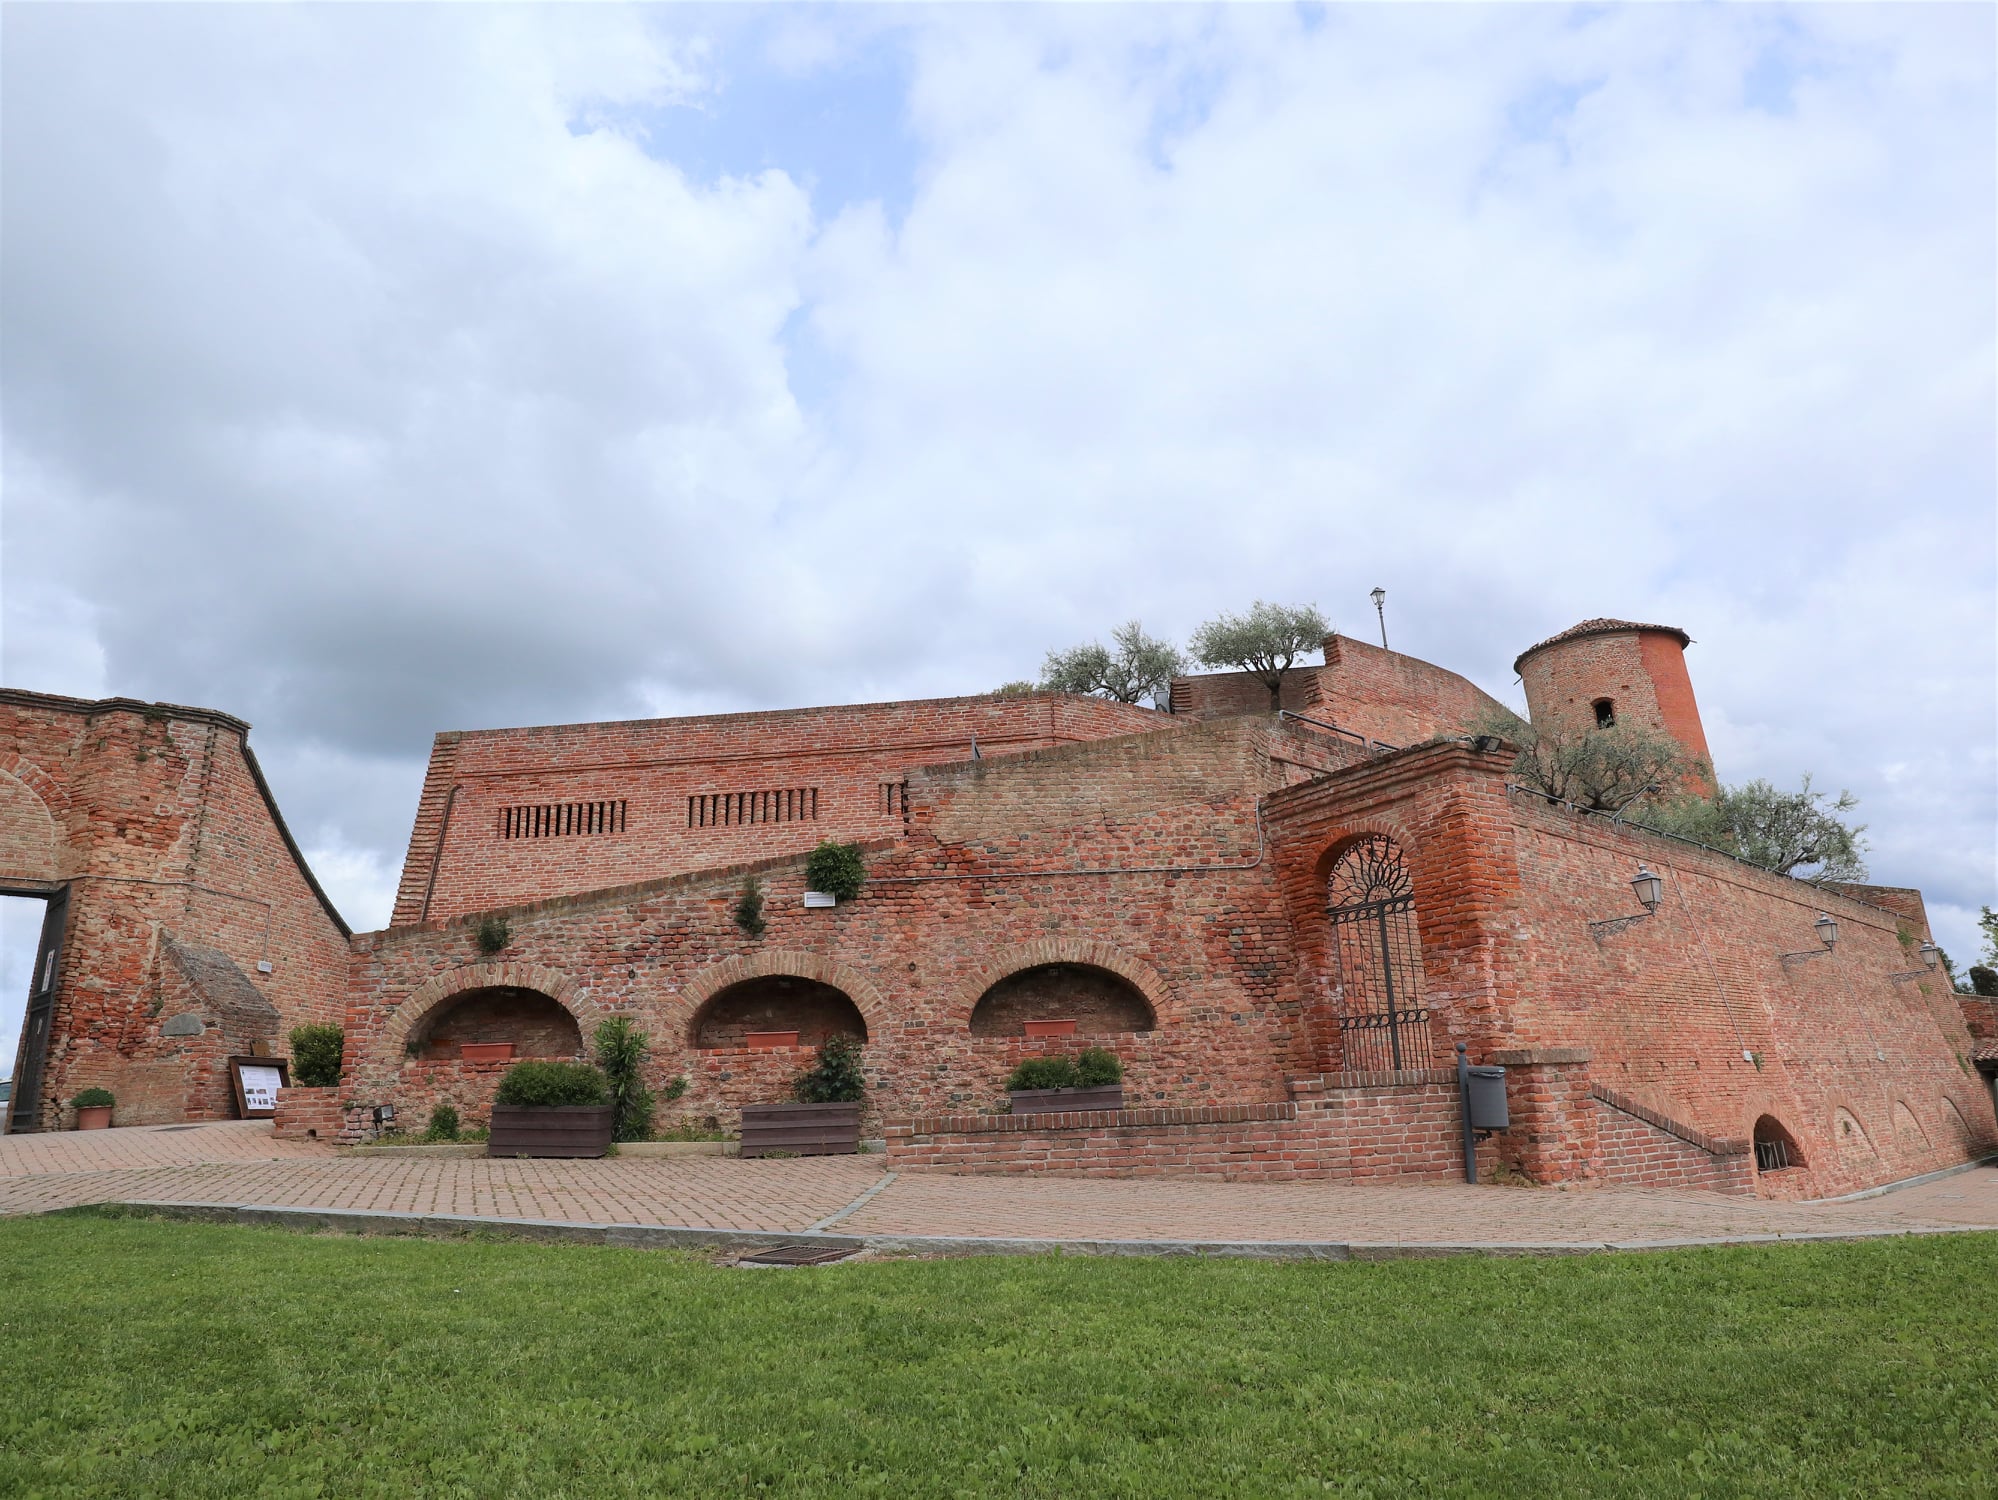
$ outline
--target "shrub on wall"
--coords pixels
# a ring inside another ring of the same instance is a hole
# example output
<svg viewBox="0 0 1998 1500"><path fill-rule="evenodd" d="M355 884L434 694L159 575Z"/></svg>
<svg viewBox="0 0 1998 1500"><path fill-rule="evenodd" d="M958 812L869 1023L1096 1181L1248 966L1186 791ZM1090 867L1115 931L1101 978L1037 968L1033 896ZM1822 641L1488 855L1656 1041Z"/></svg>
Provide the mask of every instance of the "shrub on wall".
<svg viewBox="0 0 1998 1500"><path fill-rule="evenodd" d="M1120 1060L1109 1049L1094 1047L1083 1050L1076 1058L1077 1086L1086 1088L1103 1087L1120 1083L1123 1077L1123 1070Z"/></svg>
<svg viewBox="0 0 1998 1500"><path fill-rule="evenodd" d="M342 1070L345 1034L339 1025L324 1024L296 1026L289 1034L291 1054L291 1081L298 1087L330 1087L338 1084Z"/></svg>
<svg viewBox="0 0 1998 1500"><path fill-rule="evenodd" d="M614 1017L599 1024L594 1037L597 1064L607 1081L610 1102L614 1108L613 1141L642 1142L650 1137L654 1106L653 1094L642 1083L641 1068L650 1048L647 1035L635 1029L628 1017Z"/></svg>
<svg viewBox="0 0 1998 1500"><path fill-rule="evenodd" d="M436 1106L432 1111L426 1133L427 1138L436 1141L457 1141L462 1126L456 1106L445 1101Z"/></svg>
<svg viewBox="0 0 1998 1500"><path fill-rule="evenodd" d="M509 921L501 916L489 915L481 918L475 930L475 940L480 952L489 956L504 950L511 941L511 929Z"/></svg>
<svg viewBox="0 0 1998 1500"><path fill-rule="evenodd" d="M856 1039L842 1034L827 1038L819 1049L814 1066L801 1074L794 1085L794 1097L801 1103L859 1102L865 1095L865 1084L861 1066L862 1046Z"/></svg>
<svg viewBox="0 0 1998 1500"><path fill-rule="evenodd" d="M601 1106L608 1102L608 1088L603 1074L590 1064L576 1062L529 1060L514 1065L503 1077L493 1099L496 1105L536 1107Z"/></svg>
<svg viewBox="0 0 1998 1500"><path fill-rule="evenodd" d="M808 889L831 894L841 901L851 901L860 891L866 879L866 869L860 846L856 843L841 843L828 839L822 841L808 857L805 873Z"/></svg>
<svg viewBox="0 0 1998 1500"><path fill-rule="evenodd" d="M732 912L734 923L750 938L760 938L766 930L767 924L763 916L764 900L762 884L755 876L746 877Z"/></svg>

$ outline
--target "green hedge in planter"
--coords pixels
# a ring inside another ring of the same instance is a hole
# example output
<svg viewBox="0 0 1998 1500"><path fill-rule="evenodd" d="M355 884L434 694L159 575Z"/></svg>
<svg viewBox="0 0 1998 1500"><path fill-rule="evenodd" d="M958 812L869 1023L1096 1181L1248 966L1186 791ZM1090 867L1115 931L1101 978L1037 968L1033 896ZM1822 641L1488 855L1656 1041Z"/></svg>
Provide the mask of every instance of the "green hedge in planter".
<svg viewBox="0 0 1998 1500"><path fill-rule="evenodd" d="M111 1107L115 1105L114 1095L108 1090L98 1087L82 1089L71 1101L72 1105L78 1108Z"/></svg>
<svg viewBox="0 0 1998 1500"><path fill-rule="evenodd" d="M329 1087L339 1084L344 1052L344 1033L339 1025L300 1025L289 1032L291 1055L291 1083L303 1087Z"/></svg>
<svg viewBox="0 0 1998 1500"><path fill-rule="evenodd" d="M1057 1056L1022 1060L1009 1076L1004 1086L1008 1092L1052 1089L1105 1087L1121 1082L1123 1075L1122 1065L1116 1055L1103 1047L1086 1048L1075 1057Z"/></svg>
<svg viewBox="0 0 1998 1500"><path fill-rule="evenodd" d="M495 1104L508 1106L547 1107L602 1106L609 1102L606 1080L600 1071L586 1063L530 1060L515 1064L503 1077L494 1097Z"/></svg>
<svg viewBox="0 0 1998 1500"><path fill-rule="evenodd" d="M858 895L866 879L865 861L858 843L841 843L828 839L821 842L807 858L805 876L808 889L829 893L842 902L849 901Z"/></svg>

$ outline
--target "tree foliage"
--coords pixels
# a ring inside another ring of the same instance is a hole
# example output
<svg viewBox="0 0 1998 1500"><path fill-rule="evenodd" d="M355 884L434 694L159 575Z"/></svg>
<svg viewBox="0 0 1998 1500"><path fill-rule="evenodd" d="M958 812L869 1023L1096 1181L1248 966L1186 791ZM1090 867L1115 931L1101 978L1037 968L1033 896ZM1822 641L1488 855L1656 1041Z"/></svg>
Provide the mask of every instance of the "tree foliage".
<svg viewBox="0 0 1998 1500"><path fill-rule="evenodd" d="M1042 690L1096 695L1127 703L1150 701L1161 706L1168 697L1171 678L1186 669L1186 657L1171 642L1144 634L1140 621L1134 619L1115 629L1109 649L1094 641L1062 651L1050 651L1043 664Z"/></svg>
<svg viewBox="0 0 1998 1500"><path fill-rule="evenodd" d="M596 1067L580 1062L530 1059L514 1064L502 1078L494 1097L495 1105L534 1107L602 1106L608 1102L607 1084L603 1074Z"/></svg>
<svg viewBox="0 0 1998 1500"><path fill-rule="evenodd" d="M1977 923L1983 942L1980 958L1984 965L1998 969L1998 913L1987 905L1981 908Z"/></svg>
<svg viewBox="0 0 1998 1500"><path fill-rule="evenodd" d="M1844 817L1859 804L1853 793L1842 789L1835 798L1813 788L1807 773L1798 792L1783 792L1763 778L1721 789L1713 798L1685 797L1647 810L1635 821L1728 851L1749 862L1777 872L1820 883L1866 879L1864 825L1850 826Z"/></svg>
<svg viewBox="0 0 1998 1500"><path fill-rule="evenodd" d="M1519 747L1512 774L1517 783L1554 799L1597 811L1621 812L1646 793L1677 796L1689 780L1711 778L1705 762L1689 755L1678 741L1662 733L1627 724L1575 733L1540 728L1501 708L1483 715L1467 727L1470 734L1498 736Z"/></svg>
<svg viewBox="0 0 1998 1500"><path fill-rule="evenodd" d="M1257 600L1245 615L1222 614L1200 626L1189 642L1195 657L1205 666L1246 671L1256 675L1269 692L1271 709L1281 708L1282 681L1303 655L1320 647L1331 629L1315 606L1282 606Z"/></svg>

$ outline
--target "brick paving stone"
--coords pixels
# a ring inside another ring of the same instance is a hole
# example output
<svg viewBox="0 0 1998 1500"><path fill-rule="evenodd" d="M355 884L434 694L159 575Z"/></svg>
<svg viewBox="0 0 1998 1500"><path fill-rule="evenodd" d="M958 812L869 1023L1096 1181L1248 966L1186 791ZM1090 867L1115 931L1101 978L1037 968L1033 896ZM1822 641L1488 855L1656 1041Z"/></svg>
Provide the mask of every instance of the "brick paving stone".
<svg viewBox="0 0 1998 1500"><path fill-rule="evenodd" d="M872 1188L881 1189L836 1224L838 1233L1083 1240L1581 1245L1744 1236L1842 1234L1970 1226L1998 1228L1998 1167L1991 1166L1867 1199L1813 1205L1663 1189L1536 1189L1437 1184L1365 1187L1339 1183L1235 1183L1189 1178L1119 1179L900 1173L889 1182L878 1156L743 1161L731 1158L616 1158L576 1161L343 1157L317 1142L276 1142L267 1123L252 1120L177 1131L144 1128L0 1138L0 1214L27 1213L102 1201L188 1202L780 1231L797 1231L844 1210Z"/></svg>

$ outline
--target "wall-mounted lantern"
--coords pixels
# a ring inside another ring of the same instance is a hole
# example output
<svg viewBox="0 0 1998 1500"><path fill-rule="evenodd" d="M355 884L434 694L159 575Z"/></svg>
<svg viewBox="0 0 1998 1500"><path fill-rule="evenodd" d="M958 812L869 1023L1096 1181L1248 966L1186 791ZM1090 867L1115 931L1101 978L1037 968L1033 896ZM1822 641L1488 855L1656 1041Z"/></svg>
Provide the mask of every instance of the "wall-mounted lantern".
<svg viewBox="0 0 1998 1500"><path fill-rule="evenodd" d="M1592 938L1599 942L1655 915L1662 902L1663 879L1640 864L1639 870L1629 883L1639 902L1645 908L1644 912L1615 918L1589 922L1588 929Z"/></svg>
<svg viewBox="0 0 1998 1500"><path fill-rule="evenodd" d="M1839 936L1839 923L1828 913L1820 911L1812 927L1822 946L1820 949L1779 954L1780 960L1785 963L1806 961L1822 957L1834 950Z"/></svg>
<svg viewBox="0 0 1998 1500"><path fill-rule="evenodd" d="M1924 941L1916 951L1923 962L1923 968L1891 974L1889 977L1892 982L1905 982L1922 978L1936 970L1942 954L1941 948L1932 941Z"/></svg>

